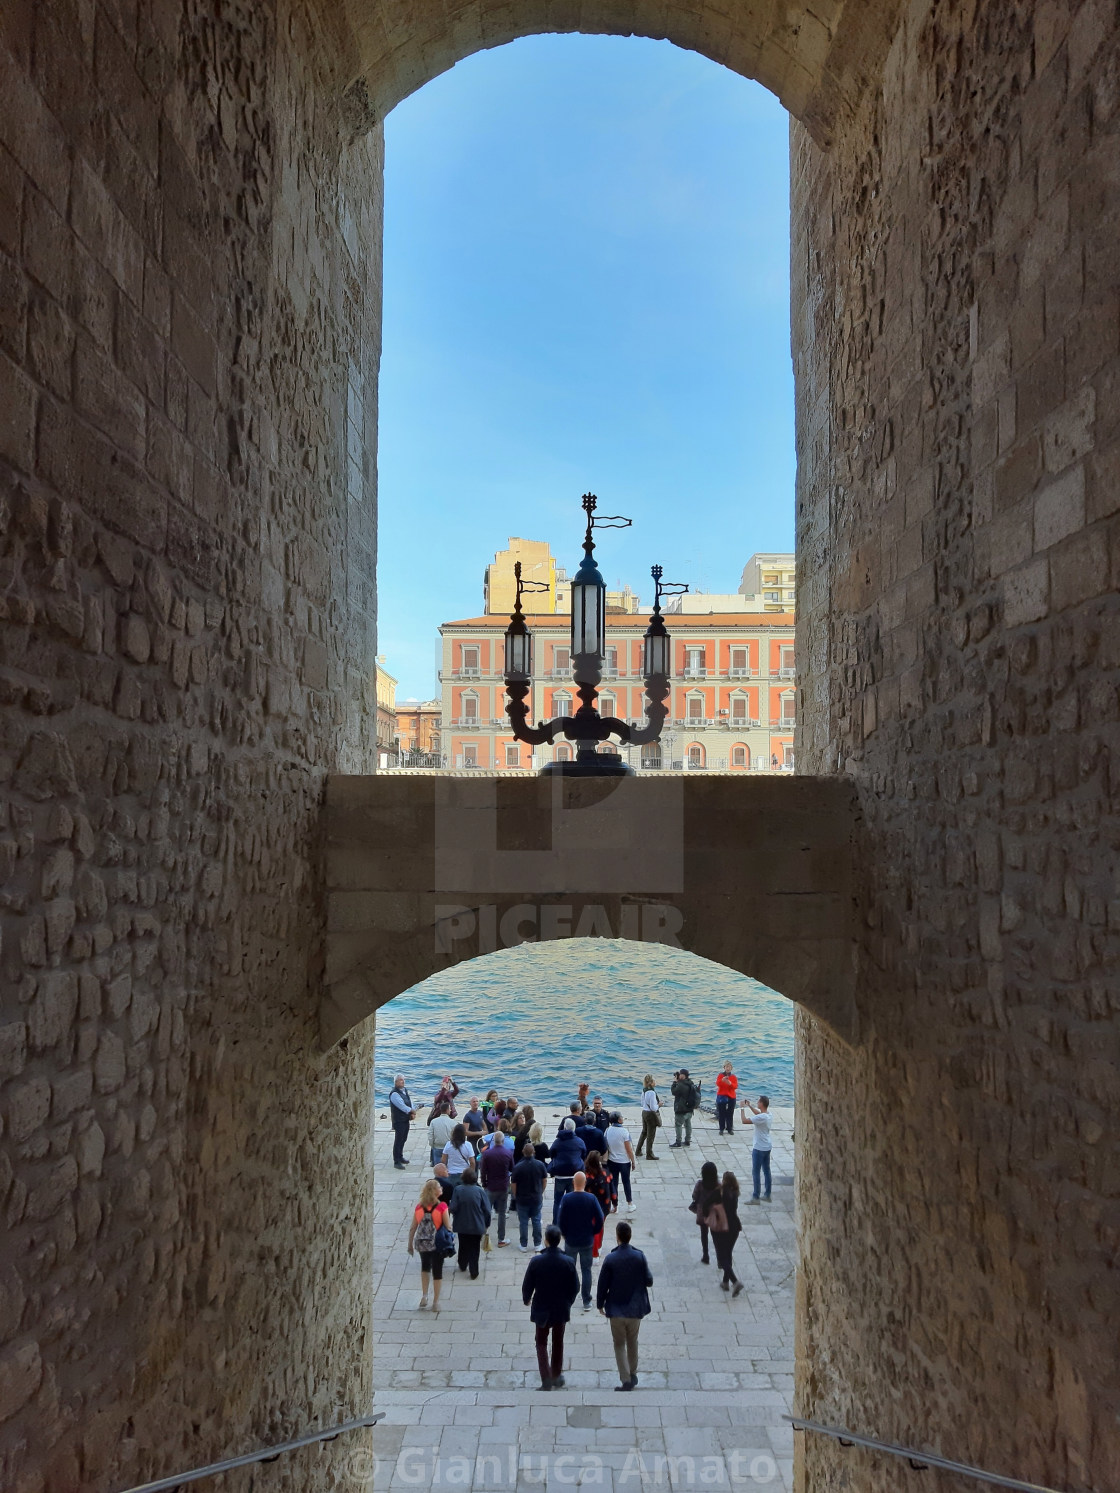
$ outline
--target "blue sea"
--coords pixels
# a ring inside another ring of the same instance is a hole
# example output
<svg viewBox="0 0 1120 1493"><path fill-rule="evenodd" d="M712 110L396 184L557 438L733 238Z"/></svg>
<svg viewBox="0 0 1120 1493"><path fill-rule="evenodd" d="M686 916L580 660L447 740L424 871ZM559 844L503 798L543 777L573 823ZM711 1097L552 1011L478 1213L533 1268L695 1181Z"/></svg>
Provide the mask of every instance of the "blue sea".
<svg viewBox="0 0 1120 1493"><path fill-rule="evenodd" d="M641 1098L643 1074L652 1073L666 1102L673 1072L682 1065L701 1081L704 1107L715 1107L715 1075L728 1057L736 1067L740 1095L766 1093L777 1106L793 1104L793 1004L767 986L689 953L663 945L601 939L571 939L506 949L439 973L393 999L376 1016L376 1093L383 1106L397 1071L405 1074L413 1100L423 1115L445 1074L451 1073L466 1095L495 1089L534 1105L566 1106L584 1079L608 1106L620 1106L631 1119Z"/></svg>

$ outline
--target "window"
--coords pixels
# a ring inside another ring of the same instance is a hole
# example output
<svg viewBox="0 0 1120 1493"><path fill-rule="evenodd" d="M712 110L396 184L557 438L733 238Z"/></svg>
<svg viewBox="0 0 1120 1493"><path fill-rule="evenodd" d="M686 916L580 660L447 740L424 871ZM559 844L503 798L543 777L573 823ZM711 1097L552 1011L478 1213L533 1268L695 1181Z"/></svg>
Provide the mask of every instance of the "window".
<svg viewBox="0 0 1120 1493"><path fill-rule="evenodd" d="M748 718L747 713L747 697L743 695L733 695L730 700L730 718L732 722L744 723Z"/></svg>
<svg viewBox="0 0 1120 1493"><path fill-rule="evenodd" d="M731 757L731 765L735 768L745 768L749 766L749 749L743 745L738 745L733 747Z"/></svg>
<svg viewBox="0 0 1120 1493"><path fill-rule="evenodd" d="M620 755L617 748L613 743L607 742L601 744L597 749L599 754L616 756Z"/></svg>
<svg viewBox="0 0 1120 1493"><path fill-rule="evenodd" d="M749 649L732 647L730 657L730 667L733 675L742 675L749 672Z"/></svg>
<svg viewBox="0 0 1120 1493"><path fill-rule="evenodd" d="M689 747L687 760L689 769L695 769L703 767L704 763L704 750L702 746L698 744L694 744Z"/></svg>
<svg viewBox="0 0 1120 1493"><path fill-rule="evenodd" d="M793 678L795 674L795 651L793 646L784 646L780 647L780 669L782 678Z"/></svg>
<svg viewBox="0 0 1120 1493"><path fill-rule="evenodd" d="M660 769L662 765L662 755L660 743L650 743L643 746L641 750L641 767L647 769Z"/></svg>
<svg viewBox="0 0 1120 1493"><path fill-rule="evenodd" d="M505 760L507 766L516 767L520 767L520 748L515 744L507 744L505 748Z"/></svg>
<svg viewBox="0 0 1120 1493"><path fill-rule="evenodd" d="M553 698L553 712L556 717L567 717L572 714L571 697L564 693L556 693Z"/></svg>
<svg viewBox="0 0 1120 1493"><path fill-rule="evenodd" d="M702 696L689 696L687 704L687 714L689 721L704 720L704 701Z"/></svg>
<svg viewBox="0 0 1120 1493"><path fill-rule="evenodd" d="M606 674L611 675L617 674L618 665L617 660L618 653L617 648L610 647L605 650L605 662L604 669Z"/></svg>
<svg viewBox="0 0 1120 1493"><path fill-rule="evenodd" d="M696 677L702 674L704 669L705 652L703 648L688 647L686 651L686 673Z"/></svg>
<svg viewBox="0 0 1120 1493"><path fill-rule="evenodd" d="M567 647L556 646L554 649L553 662L554 671L560 673L568 673L570 670L570 649Z"/></svg>
<svg viewBox="0 0 1120 1493"><path fill-rule="evenodd" d="M478 646L463 645L461 652L461 666L464 671L469 670L477 671L479 667L479 650Z"/></svg>
<svg viewBox="0 0 1120 1493"><path fill-rule="evenodd" d="M555 756L555 761L568 761L572 760L572 754L570 746L566 744L562 744L556 747Z"/></svg>
<svg viewBox="0 0 1120 1493"><path fill-rule="evenodd" d="M476 767L478 764L478 749L476 744L466 744L463 749L463 767Z"/></svg>
<svg viewBox="0 0 1120 1493"><path fill-rule="evenodd" d="M783 722L794 722L796 717L796 697L791 693L782 694L781 701L781 718Z"/></svg>
<svg viewBox="0 0 1120 1493"><path fill-rule="evenodd" d="M478 698L472 693L464 693L461 697L461 718L465 721L476 721L478 717Z"/></svg>
<svg viewBox="0 0 1120 1493"><path fill-rule="evenodd" d="M599 694L598 705L601 716L614 716L616 708L616 698L614 694L609 692Z"/></svg>
<svg viewBox="0 0 1120 1493"><path fill-rule="evenodd" d="M792 771L794 767L794 748L787 745L784 749L784 767L788 770Z"/></svg>

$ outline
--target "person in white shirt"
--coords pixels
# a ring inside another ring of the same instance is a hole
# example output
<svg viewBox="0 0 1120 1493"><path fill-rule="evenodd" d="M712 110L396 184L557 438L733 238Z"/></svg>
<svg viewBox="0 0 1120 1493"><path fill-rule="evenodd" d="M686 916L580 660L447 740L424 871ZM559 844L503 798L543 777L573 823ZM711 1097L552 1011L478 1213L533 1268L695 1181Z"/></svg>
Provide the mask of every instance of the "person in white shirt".
<svg viewBox="0 0 1120 1493"><path fill-rule="evenodd" d="M659 1160L658 1156L654 1154L654 1143L657 1129L660 1123L660 1102L652 1075L646 1074L643 1083L643 1094L641 1103L642 1133L638 1142L636 1154L643 1155L643 1145L648 1160Z"/></svg>
<svg viewBox="0 0 1120 1493"><path fill-rule="evenodd" d="M610 1170L617 1186L620 1180L624 1190L629 1211L633 1212L636 1208L632 1198L631 1179L631 1171L635 1158L629 1131L622 1125L622 1116L620 1112L614 1112L610 1117L610 1124L605 1132Z"/></svg>
<svg viewBox="0 0 1120 1493"><path fill-rule="evenodd" d="M754 1129L754 1139L752 1158L753 1195L749 1202L757 1205L760 1201L760 1182L764 1178L766 1188L761 1200L769 1202L771 1198L771 1118L768 1112L769 1098L761 1094L757 1106L745 1098L741 1118L742 1123L746 1124L748 1120L747 1109L751 1111L750 1120Z"/></svg>
<svg viewBox="0 0 1120 1493"><path fill-rule="evenodd" d="M433 1166L440 1162L445 1147L449 1142L456 1123L446 1112L441 1112L432 1119L427 1127L431 1158L431 1162Z"/></svg>

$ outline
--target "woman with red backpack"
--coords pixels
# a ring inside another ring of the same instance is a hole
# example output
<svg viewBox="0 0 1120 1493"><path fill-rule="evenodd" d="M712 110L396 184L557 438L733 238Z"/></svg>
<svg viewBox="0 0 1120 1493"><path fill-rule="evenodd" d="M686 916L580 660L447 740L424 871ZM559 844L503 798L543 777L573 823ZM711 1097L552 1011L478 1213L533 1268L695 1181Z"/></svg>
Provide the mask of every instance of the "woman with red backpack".
<svg viewBox="0 0 1120 1493"><path fill-rule="evenodd" d="M433 1283L432 1311L438 1312L443 1271L444 1253L437 1235L441 1227L447 1228L449 1215L447 1206L441 1199L441 1189L439 1181L433 1178L425 1182L413 1212L413 1218L408 1238L408 1255L420 1254L422 1293L418 1309L427 1310L429 1283Z"/></svg>

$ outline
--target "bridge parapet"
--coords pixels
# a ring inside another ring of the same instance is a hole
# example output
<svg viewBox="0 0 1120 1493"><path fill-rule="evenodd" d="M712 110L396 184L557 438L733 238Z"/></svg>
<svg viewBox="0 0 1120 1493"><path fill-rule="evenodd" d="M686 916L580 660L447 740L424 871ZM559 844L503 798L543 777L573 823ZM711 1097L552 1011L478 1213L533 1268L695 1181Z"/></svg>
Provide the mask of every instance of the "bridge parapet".
<svg viewBox="0 0 1120 1493"><path fill-rule="evenodd" d="M433 776L334 776L328 781L326 812L327 948L320 1037L327 1048L389 999L441 969L524 941L589 936L671 943L757 979L809 1009L847 1041L855 1040L854 995L855 964L853 852L858 813L853 785L844 779L799 777L570 779Z"/></svg>

